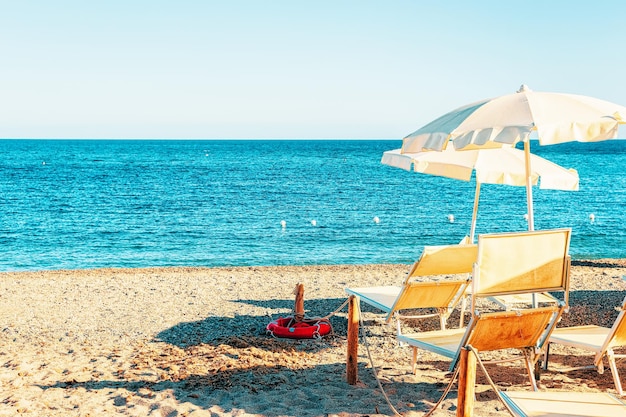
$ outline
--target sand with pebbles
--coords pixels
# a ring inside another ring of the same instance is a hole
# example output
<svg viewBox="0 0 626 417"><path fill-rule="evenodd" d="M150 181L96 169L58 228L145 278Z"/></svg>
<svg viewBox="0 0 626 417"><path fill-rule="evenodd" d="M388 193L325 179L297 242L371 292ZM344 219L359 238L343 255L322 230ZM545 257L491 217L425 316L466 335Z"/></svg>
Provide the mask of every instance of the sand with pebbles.
<svg viewBox="0 0 626 417"><path fill-rule="evenodd" d="M0 416L207 416L360 416L393 415L379 388L363 344L360 349L359 382L355 387L345 382L346 339L346 307L330 317L335 333L320 340L279 340L267 335L264 328L272 319L292 313L295 284L304 283L307 316L325 316L340 308L346 299L344 287L398 284L409 267L405 265L114 269L4 273L0 277ZM393 406L404 416L422 416L432 408L449 382L447 359L426 352L421 355L418 375L410 373L410 351L394 342L394 329L384 324L380 313L364 307L367 341L380 382ZM573 263L569 313L562 320L561 326L589 323L610 326L618 313L614 309L626 295L626 263L623 259ZM590 356L571 350L553 349L551 370L541 375L540 390L616 392L609 371L601 375L594 370L559 372L567 366L590 362ZM529 390L524 370L519 364L490 366L490 374L501 389ZM476 416L508 415L480 373L477 383ZM456 392L454 388L433 415L454 416L456 408ZM435 327L437 321L419 324L424 331Z"/></svg>

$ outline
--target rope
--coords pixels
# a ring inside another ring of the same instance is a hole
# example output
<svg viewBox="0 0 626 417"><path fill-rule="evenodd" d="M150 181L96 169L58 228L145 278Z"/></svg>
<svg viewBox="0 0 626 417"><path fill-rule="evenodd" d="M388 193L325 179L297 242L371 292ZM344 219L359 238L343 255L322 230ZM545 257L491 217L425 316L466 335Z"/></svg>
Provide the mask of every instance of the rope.
<svg viewBox="0 0 626 417"><path fill-rule="evenodd" d="M360 307L360 303L357 303L361 334L366 350L368 358L372 367L373 374L376 380L382 394L389 407L396 416L401 416L401 415L392 404L383 387L382 383L379 378L377 368L374 362L370 349L366 334L365 327ZM491 378L475 348L470 345L466 346L475 356L490 385L496 394L498 398L510 414L514 417L515 415L510 406L505 401L501 395L500 391ZM458 376L460 370L460 366L457 366L445 390L437 402L423 417L430 417L448 395ZM348 301L346 301L337 310L326 317L329 317L335 314L345 306Z"/></svg>
<svg viewBox="0 0 626 417"><path fill-rule="evenodd" d="M396 416L402 416L395 408L386 393L378 376L378 372L372 356L366 334L365 327L360 306L357 302L361 335L365 346L368 358L372 367L373 374L376 380L382 394L389 407ZM511 415L515 417L514 412L501 395L500 391L489 375L476 349L469 344L465 347L470 350L475 356L479 365L490 385L500 401ZM461 366L457 366L447 386L442 395L437 402L423 417L430 417L448 395L458 376ZM349 298L336 310L322 319L327 319L339 312L349 301Z"/></svg>
<svg viewBox="0 0 626 417"><path fill-rule="evenodd" d="M322 320L327 320L331 317L335 315L340 311L348 304L349 300L350 299L346 299L339 307L332 312L325 316L317 319ZM296 314L295 307L292 311L295 318Z"/></svg>
<svg viewBox="0 0 626 417"><path fill-rule="evenodd" d="M360 307L360 303L357 302L360 325L360 329L363 340L370 363L372 367L373 374L376 380L380 390L388 405L396 417L402 415L395 409L386 393L378 376L377 369L375 365L369 348L369 344L366 335L365 328ZM449 392L459 372L459 367L457 367L452 377L450 382L444 391L443 395L428 413L423 416L425 417L429 417L437 408L445 398Z"/></svg>
<svg viewBox="0 0 626 417"><path fill-rule="evenodd" d="M427 417L431 416L434 411L436 410L446 397L447 396L455 381L457 376L458 376L459 370L460 368L457 366L451 379L448 385L444 391L442 395L438 401L431 409L428 413L423 416L423 417Z"/></svg>
<svg viewBox="0 0 626 417"><path fill-rule="evenodd" d="M467 348L476 356L478 364L479 364L488 381L492 388L495 392L498 398L507 410L511 415L511 416L515 416L515 414L508 404L506 402L501 395L500 391L490 377L483 363L474 347L468 344Z"/></svg>
<svg viewBox="0 0 626 417"><path fill-rule="evenodd" d="M323 317L323 319L328 319L333 316L335 315L347 305L349 301L349 297L347 300L342 303L340 307L339 307L334 311L327 315L328 316Z"/></svg>
<svg viewBox="0 0 626 417"><path fill-rule="evenodd" d="M360 303L357 303L358 307L359 320L361 333L369 360L372 367L373 374L376 380L380 390L388 405L392 411L397 417L402 415L395 409L386 393L378 376L378 372L373 360L369 347L367 340L364 323L362 317L360 307Z"/></svg>
<svg viewBox="0 0 626 417"><path fill-rule="evenodd" d="M385 400L389 407L396 416L402 416L392 404L383 387L382 383L379 378L377 369L372 356L366 334L365 327L360 307L360 303L357 303L361 334L366 350L368 358L372 367L373 374L376 380L380 390ZM491 386L500 401L511 415L516 416L509 406L503 399L498 388L489 376L483 363L476 350L471 345L465 346L476 356L477 361ZM422 417L429 417L436 410L446 397L450 391L459 373L460 366L457 366L449 383L437 403ZM348 304L349 298L334 311L324 317L308 320L316 320L319 324L320 320L329 322L330 317L334 316ZM295 316L295 308L294 313ZM332 326L331 331L332 334Z"/></svg>
<svg viewBox="0 0 626 417"><path fill-rule="evenodd" d="M515 414L509 405L504 399L501 395L500 391L489 375L479 355L475 348L470 345L467 345L466 348L470 350L475 356L479 365L491 387L494 391L500 401L511 415L511 416L515 417ZM438 407L448 394L458 375L459 374L460 366L457 366L449 384L443 394L439 400L431 410L426 414L422 417L429 417Z"/></svg>

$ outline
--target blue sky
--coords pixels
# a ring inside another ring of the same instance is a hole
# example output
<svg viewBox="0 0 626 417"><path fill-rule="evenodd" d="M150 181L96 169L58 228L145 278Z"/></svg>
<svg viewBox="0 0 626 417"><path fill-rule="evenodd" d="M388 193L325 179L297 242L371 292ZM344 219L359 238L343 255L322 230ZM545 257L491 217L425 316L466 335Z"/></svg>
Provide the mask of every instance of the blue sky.
<svg viewBox="0 0 626 417"><path fill-rule="evenodd" d="M626 5L623 1L572 2L568 1L297 1L188 1L25 1L0 0L0 138L376 138L399 139L451 109L480 99L514 92L523 82L535 90L589 95L626 105L625 58L623 48L626 32L623 28Z"/></svg>

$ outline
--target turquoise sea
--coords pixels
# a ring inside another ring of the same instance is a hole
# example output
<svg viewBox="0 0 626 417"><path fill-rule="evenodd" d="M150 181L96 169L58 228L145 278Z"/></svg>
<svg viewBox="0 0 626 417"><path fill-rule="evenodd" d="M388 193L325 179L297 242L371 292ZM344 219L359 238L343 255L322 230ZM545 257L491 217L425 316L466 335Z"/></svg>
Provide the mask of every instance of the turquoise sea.
<svg viewBox="0 0 626 417"><path fill-rule="evenodd" d="M401 140L238 140L234 141L162 140L0 140L0 271L71 269L107 267L290 265L325 264L411 263L426 245L454 243L469 233L475 183L411 173L380 164L382 152L400 147ZM533 142L532 151L563 166L579 170L581 191L573 192L534 189L535 228L572 227L571 253L574 259L626 258L626 141L610 141L593 144L573 143L542 147ZM482 185L477 233L526 230L525 190L521 187Z"/></svg>

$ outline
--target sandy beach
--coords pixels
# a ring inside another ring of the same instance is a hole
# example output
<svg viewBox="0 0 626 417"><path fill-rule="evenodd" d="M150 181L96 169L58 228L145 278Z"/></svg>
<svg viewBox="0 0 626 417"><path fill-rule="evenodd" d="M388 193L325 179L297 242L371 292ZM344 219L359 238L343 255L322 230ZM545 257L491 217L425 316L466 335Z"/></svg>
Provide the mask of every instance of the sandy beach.
<svg viewBox="0 0 626 417"><path fill-rule="evenodd" d="M304 283L306 316L327 316L346 301L345 286L395 285L401 281L409 265L345 266L111 269L9 273L0 273L0 416L120 416L393 416L379 388L363 343L359 352L359 384L347 385L345 373L346 341L346 306L330 318L335 333L320 340L279 340L266 334L265 327L272 319L292 314L295 284ZM448 359L423 351L417 376L410 373L410 350L396 345L393 326L384 325L383 314L363 306L368 344L379 378L393 406L404 416L422 416L432 408L449 382ZM610 326L617 315L615 310L626 294L626 260L574 261L571 283L570 310L559 326L569 326L583 323ZM592 363L589 355L569 349L553 348L550 370L541 374L540 390L615 392L610 372L599 375L595 369L559 373L565 367ZM530 390L522 364L490 365L491 378L503 389ZM509 415L479 372L476 403L476 416ZM452 390L433 416L454 416L456 408L456 388ZM420 324L422 331L437 328L436 320Z"/></svg>

